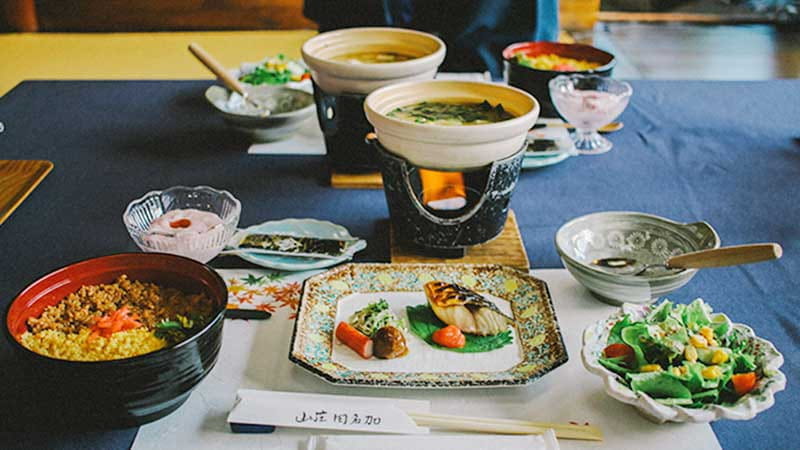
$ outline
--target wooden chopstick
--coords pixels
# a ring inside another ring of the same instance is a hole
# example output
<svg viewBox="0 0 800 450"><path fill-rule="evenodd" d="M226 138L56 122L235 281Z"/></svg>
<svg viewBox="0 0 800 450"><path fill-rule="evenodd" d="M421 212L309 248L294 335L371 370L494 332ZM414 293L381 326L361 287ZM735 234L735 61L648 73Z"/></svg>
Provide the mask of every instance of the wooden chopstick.
<svg viewBox="0 0 800 450"><path fill-rule="evenodd" d="M548 428L553 429L557 438L581 440L603 441L602 431L597 427L589 425L580 425L526 421L520 420L472 417L430 413L422 413L412 412L408 415L420 426L460 431L465 431L485 433L510 434L541 434Z"/></svg>

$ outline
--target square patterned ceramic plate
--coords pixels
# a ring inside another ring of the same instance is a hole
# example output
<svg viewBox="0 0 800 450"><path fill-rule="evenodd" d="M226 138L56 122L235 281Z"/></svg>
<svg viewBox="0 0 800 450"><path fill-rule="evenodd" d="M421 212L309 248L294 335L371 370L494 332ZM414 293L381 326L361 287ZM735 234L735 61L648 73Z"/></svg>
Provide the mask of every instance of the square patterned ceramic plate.
<svg viewBox="0 0 800 450"><path fill-rule="evenodd" d="M516 269L497 265L374 264L346 264L306 280L295 326L289 356L291 361L332 383L359 386L428 388L442 387L453 388L527 385L567 361L568 357L547 287L544 282ZM408 355L394 359L362 359L334 337L335 326L354 312L379 299L386 299L396 316L407 323L406 307L427 304L423 284L435 280L458 284L472 289L495 303L500 310L515 319L511 329L512 341L510 345L484 353L458 353L434 348L408 330L404 332L409 350Z"/></svg>

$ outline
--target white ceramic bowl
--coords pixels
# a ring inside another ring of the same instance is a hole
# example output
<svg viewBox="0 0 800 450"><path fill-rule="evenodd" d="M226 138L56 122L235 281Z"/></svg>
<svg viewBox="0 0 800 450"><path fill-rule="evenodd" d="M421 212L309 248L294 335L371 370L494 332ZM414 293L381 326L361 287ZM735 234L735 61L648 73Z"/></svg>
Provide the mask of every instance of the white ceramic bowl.
<svg viewBox="0 0 800 450"><path fill-rule="evenodd" d="M565 266L576 279L602 301L616 305L624 303L648 303L685 285L697 273L697 269L675 270L654 270L640 276L630 275L636 270L624 272L591 264L594 259L613 257L633 258L642 264L653 264L664 263L669 256L720 247L720 240L715 230L705 222L684 224L653 215L634 212L600 212L579 217L564 224L556 233L555 242L557 250Z"/></svg>
<svg viewBox="0 0 800 450"><path fill-rule="evenodd" d="M480 82L436 80L396 84L376 90L365 99L364 106L367 119L374 127L377 137L382 146L391 152L408 160L417 166L436 169L459 170L482 167L515 154L520 150L525 142L528 130L534 125L539 113L539 102L525 91L504 85ZM428 100L443 100L463 102L481 102L486 100L493 105L502 104L503 108L516 117L509 120L488 124L457 126L422 124L405 121L387 116L393 109Z"/></svg>
<svg viewBox="0 0 800 450"><path fill-rule="evenodd" d="M303 59L307 65L316 84L327 94L367 94L380 87L393 83L415 80L433 79L438 67L444 59L446 48L442 40L430 34L401 28L373 27L343 29L322 33L310 39L304 43L301 50ZM345 54L371 51L394 52L416 56L415 59L391 63L369 64L355 64L344 61L336 61L331 59Z"/></svg>
<svg viewBox="0 0 800 450"><path fill-rule="evenodd" d="M603 379L606 393L616 400L634 406L643 416L657 423L672 422L709 422L721 419L744 420L751 419L774 404L774 394L785 389L787 377L778 370L783 364L784 359L771 342L756 336L753 330L746 325L735 323L731 325L745 333L754 344L757 364L770 375L759 380L754 390L742 397L734 405L708 405L703 408L688 408L680 406L668 406L655 401L652 397L642 393L636 393L619 381L619 377L601 365L598 360L607 344L610 329L626 314L630 314L633 320L639 320L650 311L651 305L623 304L619 312L586 328L583 334L582 361L587 370Z"/></svg>

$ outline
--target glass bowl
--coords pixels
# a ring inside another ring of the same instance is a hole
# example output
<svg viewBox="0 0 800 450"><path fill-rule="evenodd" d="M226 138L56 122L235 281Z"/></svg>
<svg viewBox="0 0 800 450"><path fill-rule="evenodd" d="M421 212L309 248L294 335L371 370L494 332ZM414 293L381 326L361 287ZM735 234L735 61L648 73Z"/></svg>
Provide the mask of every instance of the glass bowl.
<svg viewBox="0 0 800 450"><path fill-rule="evenodd" d="M146 252L158 252L180 255L204 263L214 258L224 247L235 232L240 218L241 204L230 192L205 186L189 187L177 186L162 190L149 192L142 197L131 202L127 207L123 215L123 220L130 235L139 248ZM194 209L211 212L219 216L223 223L203 233L190 233L179 229L174 233L153 232L149 230L153 221L167 212L175 209Z"/></svg>
<svg viewBox="0 0 800 450"><path fill-rule="evenodd" d="M599 128L610 123L620 115L627 106L633 91L628 83L603 76L574 74L558 76L549 81L550 96L557 111L566 121L575 126L575 131L571 133L577 153L588 154L598 154L607 152L613 147L612 143L597 132Z"/></svg>

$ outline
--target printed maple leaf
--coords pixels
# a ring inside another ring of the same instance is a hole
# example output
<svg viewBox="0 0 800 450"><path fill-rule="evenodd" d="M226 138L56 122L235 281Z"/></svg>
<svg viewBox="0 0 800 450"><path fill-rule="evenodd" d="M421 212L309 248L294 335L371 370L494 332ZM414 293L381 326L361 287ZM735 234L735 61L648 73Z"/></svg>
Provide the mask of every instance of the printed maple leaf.
<svg viewBox="0 0 800 450"><path fill-rule="evenodd" d="M274 313L277 309L273 301L269 303L260 303L262 304L255 305L255 309L265 311L270 313Z"/></svg>
<svg viewBox="0 0 800 450"><path fill-rule="evenodd" d="M241 279L246 285L251 286L262 284L264 280L265 276L256 277L252 274L247 274L249 275L245 278L241 278Z"/></svg>
<svg viewBox="0 0 800 450"><path fill-rule="evenodd" d="M236 298L240 303L253 303L253 298L254 296L252 292L248 291L245 294L241 295L237 295Z"/></svg>
<svg viewBox="0 0 800 450"><path fill-rule="evenodd" d="M275 272L273 272L266 275L266 276L269 281L275 281L283 279L286 275L285 273Z"/></svg>
<svg viewBox="0 0 800 450"><path fill-rule="evenodd" d="M270 296L274 297L280 289L279 285L268 285L261 288L261 294L265 296Z"/></svg>
<svg viewBox="0 0 800 450"><path fill-rule="evenodd" d="M228 287L228 290L229 294L236 296L241 292L246 290L246 287L240 284L235 284L237 285L232 285Z"/></svg>
<svg viewBox="0 0 800 450"><path fill-rule="evenodd" d="M299 282L293 282L280 287L274 295L274 298L280 303L282 307L289 307L295 311L299 305L300 295L302 287Z"/></svg>

